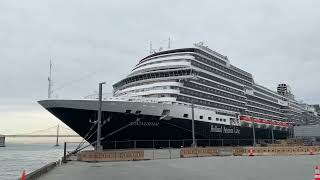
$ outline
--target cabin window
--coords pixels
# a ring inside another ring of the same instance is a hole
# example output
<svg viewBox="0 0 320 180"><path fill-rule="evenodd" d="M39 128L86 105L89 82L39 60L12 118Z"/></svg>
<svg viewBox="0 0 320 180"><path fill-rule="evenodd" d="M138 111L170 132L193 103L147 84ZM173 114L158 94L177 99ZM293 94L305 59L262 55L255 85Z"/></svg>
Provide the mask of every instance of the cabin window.
<svg viewBox="0 0 320 180"><path fill-rule="evenodd" d="M184 118L188 118L188 114L184 114L183 116Z"/></svg>
<svg viewBox="0 0 320 180"><path fill-rule="evenodd" d="M208 120L212 120L212 118L210 117L208 117Z"/></svg>
<svg viewBox="0 0 320 180"><path fill-rule="evenodd" d="M203 119L203 116L201 116L198 118Z"/></svg>
<svg viewBox="0 0 320 180"><path fill-rule="evenodd" d="M125 113L127 114L131 113L131 110L126 110Z"/></svg>
<svg viewBox="0 0 320 180"><path fill-rule="evenodd" d="M216 118L216 121L219 121L219 118Z"/></svg>

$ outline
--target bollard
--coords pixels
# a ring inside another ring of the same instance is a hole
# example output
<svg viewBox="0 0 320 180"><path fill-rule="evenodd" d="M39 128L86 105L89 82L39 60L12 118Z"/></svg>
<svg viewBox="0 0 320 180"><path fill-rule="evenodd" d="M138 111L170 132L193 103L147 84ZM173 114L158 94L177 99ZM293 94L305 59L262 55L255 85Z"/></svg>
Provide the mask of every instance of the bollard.
<svg viewBox="0 0 320 180"><path fill-rule="evenodd" d="M67 162L66 155L66 148L67 144L68 143L64 142L64 152L63 159L63 163L66 163Z"/></svg>

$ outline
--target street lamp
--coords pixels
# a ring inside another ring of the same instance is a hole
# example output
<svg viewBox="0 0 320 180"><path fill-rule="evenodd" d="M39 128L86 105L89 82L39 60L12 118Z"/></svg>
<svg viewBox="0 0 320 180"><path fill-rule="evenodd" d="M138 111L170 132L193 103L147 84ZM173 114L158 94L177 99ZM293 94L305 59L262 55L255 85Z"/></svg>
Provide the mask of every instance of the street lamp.
<svg viewBox="0 0 320 180"><path fill-rule="evenodd" d="M195 139L195 130L194 115L194 106L193 99L191 99L191 103L192 117L192 145L190 146L194 147L198 147L197 146Z"/></svg>
<svg viewBox="0 0 320 180"><path fill-rule="evenodd" d="M196 141L195 138L195 129L194 114L194 102L192 98L191 99L191 107L192 123L192 142L191 146L193 147L197 147ZM188 82L192 80L198 80L198 77L195 75L192 76L192 77L185 80L185 82Z"/></svg>
<svg viewBox="0 0 320 180"><path fill-rule="evenodd" d="M272 144L274 144L274 133L273 129L274 129L273 125L273 121L271 119L270 123L271 121L271 127L270 125L271 129L271 132Z"/></svg>
<svg viewBox="0 0 320 180"><path fill-rule="evenodd" d="M100 84L99 82L99 104L98 111L97 132L97 138L96 151L100 151L102 150L101 141L101 119L102 103L102 85L106 83L105 82L101 82Z"/></svg>
<svg viewBox="0 0 320 180"><path fill-rule="evenodd" d="M255 123L253 115L251 118L252 119L252 123L253 137L253 146L256 147L256 143L255 130Z"/></svg>

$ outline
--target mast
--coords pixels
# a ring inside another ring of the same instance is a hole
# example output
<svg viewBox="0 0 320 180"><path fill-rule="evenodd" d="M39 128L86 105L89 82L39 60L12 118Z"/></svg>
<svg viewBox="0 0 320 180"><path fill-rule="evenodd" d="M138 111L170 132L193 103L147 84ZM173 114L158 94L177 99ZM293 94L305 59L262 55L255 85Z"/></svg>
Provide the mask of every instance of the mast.
<svg viewBox="0 0 320 180"><path fill-rule="evenodd" d="M52 85L52 81L51 77L52 69L52 63L50 59L50 66L49 71L48 84L49 82L48 87L48 99L52 98L51 97L52 89L51 91Z"/></svg>
<svg viewBox="0 0 320 180"><path fill-rule="evenodd" d="M149 53L152 54L153 53L152 46L152 41L150 41L149 49Z"/></svg>
<svg viewBox="0 0 320 180"><path fill-rule="evenodd" d="M57 125L57 130L56 141L56 145L54 146L59 146L59 125Z"/></svg>

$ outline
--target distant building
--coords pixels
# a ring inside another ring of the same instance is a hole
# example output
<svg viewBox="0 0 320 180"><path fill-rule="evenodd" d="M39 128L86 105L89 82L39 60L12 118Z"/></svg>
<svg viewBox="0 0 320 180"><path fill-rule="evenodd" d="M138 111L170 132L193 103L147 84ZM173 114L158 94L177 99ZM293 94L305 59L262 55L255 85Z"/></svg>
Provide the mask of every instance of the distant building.
<svg viewBox="0 0 320 180"><path fill-rule="evenodd" d="M294 129L294 136L297 138L320 138L320 125L302 125L300 126L295 126Z"/></svg>
<svg viewBox="0 0 320 180"><path fill-rule="evenodd" d="M317 113L318 116L320 116L320 105L318 104L314 104L316 105L312 105Z"/></svg>
<svg viewBox="0 0 320 180"><path fill-rule="evenodd" d="M0 136L0 147L4 147L5 145L5 136L1 135Z"/></svg>

